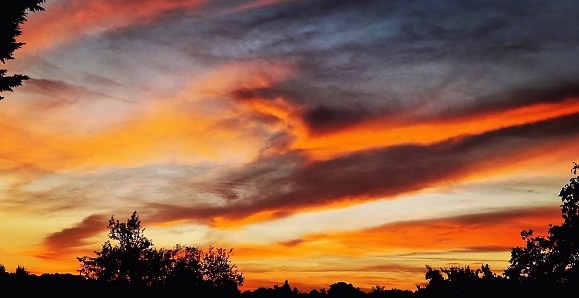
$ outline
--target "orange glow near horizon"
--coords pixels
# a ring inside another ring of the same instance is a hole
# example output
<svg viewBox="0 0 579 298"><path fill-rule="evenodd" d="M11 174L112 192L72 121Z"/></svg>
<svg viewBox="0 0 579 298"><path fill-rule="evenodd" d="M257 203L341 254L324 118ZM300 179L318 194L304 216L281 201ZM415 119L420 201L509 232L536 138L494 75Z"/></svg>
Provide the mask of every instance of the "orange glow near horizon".
<svg viewBox="0 0 579 298"><path fill-rule="evenodd" d="M327 272L332 276L332 267L346 268L350 267L352 271L361 270L371 270L375 274L374 280L390 281L386 286L394 286L404 289L414 289L422 280L426 265L440 266L444 267L452 264L462 266L469 265L474 267L488 263L494 272L500 274L508 260L486 262L475 259L468 261L456 261L454 254L482 254L488 257L495 253L502 258L510 252L510 248L523 245L519 232L523 229L534 229L537 235L544 235L550 223L560 223L560 211L556 208L545 210L535 210L513 216L505 215L504 219L492 214L470 215L413 222L400 222L359 231L327 233L315 235L306 235L295 241L262 245L239 244L235 251L235 258L242 264L247 264L246 276L248 280L260 279L266 276L272 281L282 281L288 277L290 282L302 285L311 284L310 274L333 283L339 281L322 275L315 275L316 271ZM263 266L257 264L258 260L277 260L285 269L281 271L271 270L266 273L259 270L264 270ZM370 279L348 274L345 279L363 288L369 288L376 285ZM437 255L436 259L428 261L400 256L415 253L428 254L429 252ZM392 272L388 268L399 270L403 262L413 278L402 277ZM253 282L244 286L247 290L265 285L264 284ZM389 256L378 264L373 260L378 256ZM325 258L333 259L334 264L323 264ZM348 260L354 259L360 260L358 264L349 264ZM311 263L312 259L320 259L320 263ZM382 268L372 270L379 264ZM304 269L306 276L302 276Z"/></svg>
<svg viewBox="0 0 579 298"><path fill-rule="evenodd" d="M504 220L491 214L470 215L413 222L400 222L353 232L329 232L322 234L306 235L298 239L284 243L269 244L262 246L248 246L241 244L236 250L236 257L242 259L286 257L304 257L315 255L361 256L378 251L385 253L400 252L412 252L429 250L438 251L457 249L467 249L481 247L495 247L503 249L522 244L519 232L523 229L533 229L539 234L545 234L549 224L560 222L560 212L557 207L539 212L535 211L525 214L517 215L511 218L507 215ZM472 217L472 222L467 221Z"/></svg>

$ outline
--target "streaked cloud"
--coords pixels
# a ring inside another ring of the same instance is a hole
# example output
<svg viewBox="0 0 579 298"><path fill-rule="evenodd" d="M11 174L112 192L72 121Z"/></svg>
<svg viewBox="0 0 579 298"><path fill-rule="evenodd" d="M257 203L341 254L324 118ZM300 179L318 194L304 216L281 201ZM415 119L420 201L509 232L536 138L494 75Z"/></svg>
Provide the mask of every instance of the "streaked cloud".
<svg viewBox="0 0 579 298"><path fill-rule="evenodd" d="M158 205L153 204L150 208L159 208L159 214L173 219L221 216L235 218L241 218L260 212L273 212L274 217L287 215L305 208L330 204L341 201L348 201L352 203L410 193L426 188L443 185L449 181L465 179L472 175L490 174L501 167L496 164L508 164L509 160L518 158L519 154L540 155L543 148L563 143L576 134L574 128L578 119L575 114L566 117L502 129L479 135L456 138L428 146L416 145L400 145L376 150L360 152L326 161L310 162L301 155L297 155L261 160L238 171L231 171L218 181L223 181L222 188L230 200L226 206L186 209L179 205L162 204Z"/></svg>
<svg viewBox="0 0 579 298"><path fill-rule="evenodd" d="M50 259L56 257L62 257L63 254L70 254L70 251L91 243L85 239L96 235L97 234L101 234L106 226L106 217L99 215L93 215L86 218L75 227L67 228L47 236L44 240L43 246L44 250L38 257Z"/></svg>
<svg viewBox="0 0 579 298"><path fill-rule="evenodd" d="M348 232L331 232L307 235L291 241L292 245L288 246L284 243L255 246L237 246L236 255L242 264L247 264L246 275L249 281L254 275L258 280L266 276L271 276L269 282L275 281L273 278L295 277L299 283L315 278L327 280L328 285L334 282L341 275L341 280L346 279L368 289L376 284L372 282L381 280L385 285L407 289L414 289L416 285L423 284L425 265L439 266L468 265L475 268L484 264L489 264L495 273L500 274L513 243L522 244L518 233L523 229L532 228L541 233L546 233L546 223L558 221L560 216L558 208L524 208L485 213L473 214L429 220L398 222L364 230ZM280 259L281 268L273 268L251 262L256 259ZM309 278L298 278L306 274ZM261 280L262 285L267 281Z"/></svg>

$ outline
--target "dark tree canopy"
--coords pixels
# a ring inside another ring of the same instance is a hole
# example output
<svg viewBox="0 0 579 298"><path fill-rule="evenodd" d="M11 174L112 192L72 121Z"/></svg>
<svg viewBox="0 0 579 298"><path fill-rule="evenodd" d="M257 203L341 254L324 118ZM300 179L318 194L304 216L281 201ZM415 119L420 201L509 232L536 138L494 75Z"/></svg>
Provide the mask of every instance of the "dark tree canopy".
<svg viewBox="0 0 579 298"><path fill-rule="evenodd" d="M17 42L16 38L22 34L20 26L27 20L27 15L29 11L35 12L44 10L40 5L46 0L4 0L0 5L0 60L3 64L8 60L14 59L13 52L25 44L21 42ZM7 77L7 69L0 69L0 92L8 91L12 92L14 87L20 86L23 80L29 79L26 75L16 74ZM0 96L0 100L5 97Z"/></svg>
<svg viewBox="0 0 579 298"><path fill-rule="evenodd" d="M505 275L510 278L528 284L541 285L562 288L579 284L579 178L576 173L579 169L579 164L573 163L572 172L575 176L562 188L559 194L562 204L560 205L563 222L558 225L549 225L547 236L535 236L533 230L523 230L520 235L526 244L522 247L516 247L511 250L510 266L505 271Z"/></svg>
<svg viewBox="0 0 579 298"><path fill-rule="evenodd" d="M364 292L362 291L358 288L353 286L352 284L341 281L330 285L328 290L328 294L330 297L341 298L353 298L360 297L364 295Z"/></svg>
<svg viewBox="0 0 579 298"><path fill-rule="evenodd" d="M433 268L427 265L427 271L424 278L428 281L426 287L418 287L416 292L419 297L501 297L512 297L509 280L492 272L488 264L486 264L475 270L469 266L451 266L447 268Z"/></svg>
<svg viewBox="0 0 579 298"><path fill-rule="evenodd" d="M109 239L102 246L102 251L95 251L96 257L85 256L77 258L81 265L79 273L90 280L137 286L152 287L150 286L160 287L169 286L174 289L179 288L186 290L212 289L232 293L237 292L244 280L243 274L238 271L236 265L231 262L230 257L233 252L232 249L210 247L205 251L195 247L177 244L173 249L155 248L151 240L144 236L144 229L141 224L136 210L126 222L121 222L113 217L108 221Z"/></svg>
<svg viewBox="0 0 579 298"><path fill-rule="evenodd" d="M86 256L77 259L82 263L82 267L79 272L88 278L97 280L127 282L151 283L156 279L148 269L148 259L155 259L154 253L152 249L152 242L143 235L144 230L141 226L141 223L136 212L134 212L126 223L121 223L112 216L108 225L110 239L104 243L100 252L95 252L97 256L95 258ZM118 245L113 245L110 240L118 241Z"/></svg>

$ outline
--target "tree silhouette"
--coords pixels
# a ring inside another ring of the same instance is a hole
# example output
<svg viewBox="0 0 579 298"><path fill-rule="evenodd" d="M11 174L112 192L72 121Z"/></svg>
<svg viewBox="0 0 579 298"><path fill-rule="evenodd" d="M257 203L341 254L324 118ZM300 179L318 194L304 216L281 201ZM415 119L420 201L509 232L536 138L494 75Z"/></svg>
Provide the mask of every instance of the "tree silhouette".
<svg viewBox="0 0 579 298"><path fill-rule="evenodd" d="M203 275L203 280L212 286L224 289L233 290L237 290L237 287L243 283L244 279L243 274L238 271L236 265L231 263L230 256L233 253L233 249L209 247L208 251L204 253L202 251L202 260L201 267Z"/></svg>
<svg viewBox="0 0 579 298"><path fill-rule="evenodd" d="M376 298L401 298L414 297L414 292L410 291L411 290L391 289L386 289L386 287L378 285L374 286L370 291L367 296L369 297Z"/></svg>
<svg viewBox="0 0 579 298"><path fill-rule="evenodd" d="M469 266L453 266L446 268L441 268L435 269L427 265L427 271L424 276L428 282L426 287L418 287L416 292L419 297L513 297L512 291L509 285L509 280L493 273L487 264L477 269L473 269Z"/></svg>
<svg viewBox="0 0 579 298"><path fill-rule="evenodd" d="M525 247L516 247L511 250L510 266L503 273L509 278L523 283L527 286L537 286L571 290L578 292L579 274L579 178L577 174L579 167L578 163L573 163L572 172L575 176L561 189L559 196L562 202L560 206L563 222L559 225L549 225L547 236L534 236L534 230L523 230L520 235L525 242Z"/></svg>
<svg viewBox="0 0 579 298"><path fill-rule="evenodd" d="M118 242L114 247L109 239L104 243L100 252L95 252L97 256L93 257L84 256L76 259L82 264L79 273L90 279L110 281L151 284L159 278L150 273L161 270L149 267L154 263L157 254L152 248L152 242L144 236L144 228L141 227L141 223L135 210L126 223L121 223L112 216L107 227L110 231L109 238Z"/></svg>
<svg viewBox="0 0 579 298"><path fill-rule="evenodd" d="M243 274L238 271L236 265L231 262L232 249L210 247L206 252L196 247L177 244L173 249L156 249L151 240L144 236L144 230L136 210L126 222L121 222L112 216L107 227L109 231L109 239L102 246L102 251L95 251L96 257L83 256L76 259L81 263L80 274L90 280L109 282L133 286L167 288L186 290L209 291L229 294L238 292L238 287L242 285L244 278Z"/></svg>
<svg viewBox="0 0 579 298"><path fill-rule="evenodd" d="M27 15L29 11L35 12L45 10L39 5L46 0L24 0L12 1L4 0L0 6L0 61L5 64L7 60L14 59L13 52L25 44L15 39L23 33L19 26L27 20ZM0 92L8 91L12 92L14 87L20 86L23 80L30 78L21 74L15 74L11 76L6 76L7 69L0 69ZM0 96L0 100L5 97Z"/></svg>
<svg viewBox="0 0 579 298"><path fill-rule="evenodd" d="M19 277L23 277L31 275L30 274L29 272L24 266L18 265L15 271L15 275Z"/></svg>
<svg viewBox="0 0 579 298"><path fill-rule="evenodd" d="M330 297L343 298L351 298L360 297L364 295L365 293L358 288L354 287L352 284L341 281L330 285L328 290L328 294Z"/></svg>

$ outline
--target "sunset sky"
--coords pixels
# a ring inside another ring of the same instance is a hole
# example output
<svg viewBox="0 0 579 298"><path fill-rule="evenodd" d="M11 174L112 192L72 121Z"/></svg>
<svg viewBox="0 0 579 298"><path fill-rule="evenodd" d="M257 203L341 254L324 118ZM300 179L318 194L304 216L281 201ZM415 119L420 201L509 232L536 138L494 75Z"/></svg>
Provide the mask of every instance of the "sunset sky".
<svg viewBox="0 0 579 298"><path fill-rule="evenodd" d="M488 264L498 275L507 267L511 247L522 245L520 230L533 228L543 235L550 224L560 223L558 191L569 181L573 161L579 160L579 1L483 1L236 0L46 0L43 12L30 13L18 40L25 43L2 68L31 77L0 102L0 260L10 272L20 264L33 273L76 273L81 266L75 257L94 254L108 238L106 226L111 215L123 222L136 210L146 229L145 234L159 248L180 244L234 248L232 259L246 279L242 290L281 284L286 279L301 291L325 288L341 280L366 290L374 285L412 290L424 281L425 265L439 267Z"/></svg>

